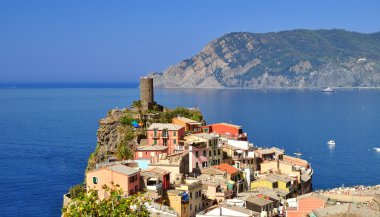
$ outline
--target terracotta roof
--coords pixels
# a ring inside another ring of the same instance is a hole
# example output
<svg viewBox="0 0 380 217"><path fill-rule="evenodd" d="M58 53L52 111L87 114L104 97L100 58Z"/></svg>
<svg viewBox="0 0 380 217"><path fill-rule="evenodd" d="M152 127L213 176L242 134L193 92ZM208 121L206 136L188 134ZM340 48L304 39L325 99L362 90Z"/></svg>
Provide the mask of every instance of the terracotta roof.
<svg viewBox="0 0 380 217"><path fill-rule="evenodd" d="M220 170L225 171L229 174L234 174L238 172L239 170L236 168L226 163L222 163L224 164L216 165L213 167L216 168Z"/></svg>

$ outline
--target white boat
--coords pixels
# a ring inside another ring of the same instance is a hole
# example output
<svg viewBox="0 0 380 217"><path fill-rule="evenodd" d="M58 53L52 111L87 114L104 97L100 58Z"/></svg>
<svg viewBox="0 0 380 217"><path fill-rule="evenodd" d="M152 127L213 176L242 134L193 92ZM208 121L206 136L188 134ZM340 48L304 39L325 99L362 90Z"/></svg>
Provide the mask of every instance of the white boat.
<svg viewBox="0 0 380 217"><path fill-rule="evenodd" d="M334 90L332 88L328 87L324 89L323 88L322 92L334 92Z"/></svg>
<svg viewBox="0 0 380 217"><path fill-rule="evenodd" d="M326 143L330 146L335 146L335 144L336 144L334 140L330 140Z"/></svg>
<svg viewBox="0 0 380 217"><path fill-rule="evenodd" d="M372 148L377 152L380 152L380 148L376 147Z"/></svg>

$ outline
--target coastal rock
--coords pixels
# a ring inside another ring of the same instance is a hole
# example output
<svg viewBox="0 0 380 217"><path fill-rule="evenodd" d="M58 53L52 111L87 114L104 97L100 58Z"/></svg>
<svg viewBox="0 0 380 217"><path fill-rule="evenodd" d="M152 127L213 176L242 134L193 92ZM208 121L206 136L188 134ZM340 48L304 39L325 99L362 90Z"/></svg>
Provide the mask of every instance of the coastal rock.
<svg viewBox="0 0 380 217"><path fill-rule="evenodd" d="M151 73L149 76L154 78L156 87L175 88L320 88L328 86L335 87L380 87L380 44L379 33L366 34L341 30L305 30L301 29L274 33L257 33L241 32L229 33L210 42L200 52L194 56L166 69L163 73Z"/></svg>

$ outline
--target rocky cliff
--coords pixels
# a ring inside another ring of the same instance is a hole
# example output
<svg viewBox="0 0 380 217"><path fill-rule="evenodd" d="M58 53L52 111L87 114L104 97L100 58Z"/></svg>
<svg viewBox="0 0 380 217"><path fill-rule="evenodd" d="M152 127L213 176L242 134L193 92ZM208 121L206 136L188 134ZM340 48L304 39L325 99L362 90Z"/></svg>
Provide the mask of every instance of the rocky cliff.
<svg viewBox="0 0 380 217"><path fill-rule="evenodd" d="M166 69L163 73L151 73L149 76L154 78L156 87L211 88L318 88L329 86L334 87L380 87L380 32L368 34L338 30L294 30L288 31L265 33L258 33L240 32L227 34L210 42L204 49L194 56Z"/></svg>

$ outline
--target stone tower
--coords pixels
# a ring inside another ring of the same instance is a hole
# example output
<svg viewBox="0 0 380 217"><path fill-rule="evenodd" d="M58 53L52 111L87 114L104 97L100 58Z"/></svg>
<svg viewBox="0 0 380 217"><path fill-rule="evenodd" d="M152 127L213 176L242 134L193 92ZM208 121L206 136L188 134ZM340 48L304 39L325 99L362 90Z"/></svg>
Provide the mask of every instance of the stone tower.
<svg viewBox="0 0 380 217"><path fill-rule="evenodd" d="M154 98L154 97L153 78L143 77L141 77L140 80L140 100L144 110L152 109L153 105L155 105Z"/></svg>

